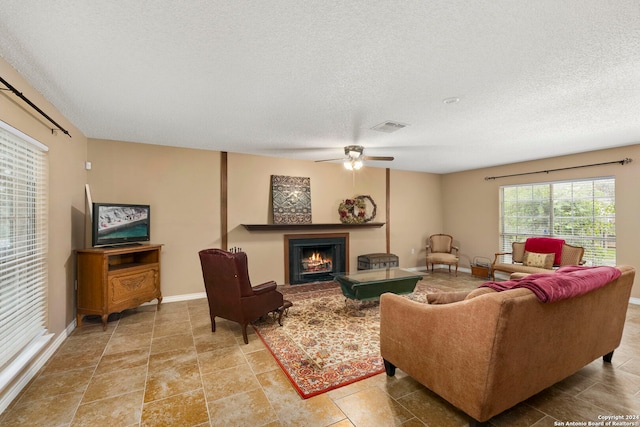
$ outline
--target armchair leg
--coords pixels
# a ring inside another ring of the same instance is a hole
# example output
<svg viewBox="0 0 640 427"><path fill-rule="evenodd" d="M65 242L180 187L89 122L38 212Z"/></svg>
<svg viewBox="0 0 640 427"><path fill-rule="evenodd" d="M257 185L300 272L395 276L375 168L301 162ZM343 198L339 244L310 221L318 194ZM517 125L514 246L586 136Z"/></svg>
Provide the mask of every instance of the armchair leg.
<svg viewBox="0 0 640 427"><path fill-rule="evenodd" d="M246 329L248 324L246 323L242 323L244 324L241 324L243 339L245 344L248 344L248 338Z"/></svg>
<svg viewBox="0 0 640 427"><path fill-rule="evenodd" d="M603 361L607 363L611 363L614 352L615 351L611 351L611 352L604 355L603 357Z"/></svg>
<svg viewBox="0 0 640 427"><path fill-rule="evenodd" d="M211 320L212 332L215 332L216 330L215 316L211 316Z"/></svg>

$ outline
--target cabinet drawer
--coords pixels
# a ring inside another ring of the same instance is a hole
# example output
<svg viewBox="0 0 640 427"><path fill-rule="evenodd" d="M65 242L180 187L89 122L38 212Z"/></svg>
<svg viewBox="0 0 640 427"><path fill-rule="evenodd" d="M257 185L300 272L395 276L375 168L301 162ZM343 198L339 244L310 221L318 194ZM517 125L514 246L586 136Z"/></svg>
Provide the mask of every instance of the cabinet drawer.
<svg viewBox="0 0 640 427"><path fill-rule="evenodd" d="M150 300L157 296L159 292L159 268L153 268L142 271L124 271L114 274L109 274L109 285L110 289L109 296L109 303L114 306L123 303L128 303L139 304Z"/></svg>

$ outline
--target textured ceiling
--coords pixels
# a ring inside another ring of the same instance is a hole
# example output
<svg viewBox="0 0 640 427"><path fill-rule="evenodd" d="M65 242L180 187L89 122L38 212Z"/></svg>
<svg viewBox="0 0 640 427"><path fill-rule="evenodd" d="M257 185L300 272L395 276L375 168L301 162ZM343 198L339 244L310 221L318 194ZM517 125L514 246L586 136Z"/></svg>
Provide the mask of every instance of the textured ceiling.
<svg viewBox="0 0 640 427"><path fill-rule="evenodd" d="M396 157L394 162L369 162L369 166L440 173L457 171L640 143L640 7L637 0L438 1L298 0L268 1L70 1L2 0L0 14L0 54L88 137L314 160L342 157L344 145L356 143L366 146L365 155ZM395 121L410 125L392 134L369 129L385 121ZM459 103L445 104L444 98L459 97Z"/></svg>

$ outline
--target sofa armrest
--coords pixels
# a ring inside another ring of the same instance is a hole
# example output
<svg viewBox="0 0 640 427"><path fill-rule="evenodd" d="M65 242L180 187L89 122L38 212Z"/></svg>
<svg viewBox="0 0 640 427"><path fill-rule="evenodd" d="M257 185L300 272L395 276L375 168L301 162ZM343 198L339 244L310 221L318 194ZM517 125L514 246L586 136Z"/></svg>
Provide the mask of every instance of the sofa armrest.
<svg viewBox="0 0 640 427"><path fill-rule="evenodd" d="M454 405L477 419L482 415L481 409L482 401L486 395L487 384L492 363L492 349L498 327L501 307L492 300L478 301L480 297L444 305L433 305L417 303L394 294L384 293L380 300L380 348L382 357Z"/></svg>

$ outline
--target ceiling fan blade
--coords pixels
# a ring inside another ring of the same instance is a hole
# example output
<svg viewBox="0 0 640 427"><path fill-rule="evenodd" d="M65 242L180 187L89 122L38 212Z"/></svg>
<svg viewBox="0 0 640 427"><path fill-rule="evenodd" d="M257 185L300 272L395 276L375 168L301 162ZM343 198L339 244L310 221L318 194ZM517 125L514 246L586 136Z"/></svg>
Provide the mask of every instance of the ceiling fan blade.
<svg viewBox="0 0 640 427"><path fill-rule="evenodd" d="M343 158L337 158L333 159L327 159L319 160L315 160L315 162L320 162L337 161L341 161L346 160Z"/></svg>
<svg viewBox="0 0 640 427"><path fill-rule="evenodd" d="M394 159L394 157L390 156L362 156L362 159L365 161L393 161Z"/></svg>

